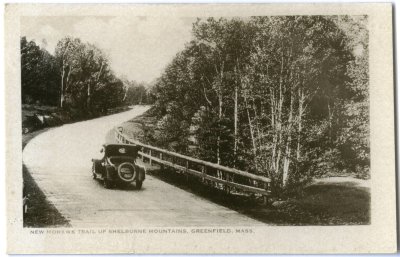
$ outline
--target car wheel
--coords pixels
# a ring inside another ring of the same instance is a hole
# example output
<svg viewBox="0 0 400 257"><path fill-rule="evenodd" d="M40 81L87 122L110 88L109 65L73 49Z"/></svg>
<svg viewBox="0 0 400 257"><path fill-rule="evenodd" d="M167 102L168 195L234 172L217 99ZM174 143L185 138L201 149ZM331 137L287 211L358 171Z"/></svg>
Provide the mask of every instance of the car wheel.
<svg viewBox="0 0 400 257"><path fill-rule="evenodd" d="M141 189L142 187L142 185L143 181L141 181L137 180L136 183L136 189Z"/></svg>
<svg viewBox="0 0 400 257"><path fill-rule="evenodd" d="M106 178L105 177L103 181L103 185L106 189L110 189L112 187L113 183L111 181Z"/></svg>
<svg viewBox="0 0 400 257"><path fill-rule="evenodd" d="M92 168L92 178L95 179L97 178L97 176L95 172L95 163L93 163Z"/></svg>

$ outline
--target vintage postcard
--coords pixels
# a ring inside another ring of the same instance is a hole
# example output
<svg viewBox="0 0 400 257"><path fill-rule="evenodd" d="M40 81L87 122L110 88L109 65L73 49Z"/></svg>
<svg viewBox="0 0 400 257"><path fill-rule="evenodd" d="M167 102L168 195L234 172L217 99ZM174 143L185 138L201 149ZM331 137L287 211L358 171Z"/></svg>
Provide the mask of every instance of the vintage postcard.
<svg viewBox="0 0 400 257"><path fill-rule="evenodd" d="M7 195L7 231L8 253L18 254L53 253L125 253L244 254L267 253L390 253L396 251L396 220L392 8L390 4L54 4L8 4L5 8Z"/></svg>

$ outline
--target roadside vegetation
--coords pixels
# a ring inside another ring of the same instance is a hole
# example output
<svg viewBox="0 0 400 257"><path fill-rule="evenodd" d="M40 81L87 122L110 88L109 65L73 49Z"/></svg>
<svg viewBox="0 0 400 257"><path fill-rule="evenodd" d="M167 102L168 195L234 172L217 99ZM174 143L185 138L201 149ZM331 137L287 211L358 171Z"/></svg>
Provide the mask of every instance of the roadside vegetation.
<svg viewBox="0 0 400 257"><path fill-rule="evenodd" d="M276 195L271 196L268 206L264 204L262 197L240 193L228 194L193 177L188 177L167 168L161 169L158 165L151 166L146 162L147 173L165 182L173 185L211 201L268 224L273 225L363 225L370 224L370 189L368 180L347 177L335 177L338 175L329 173L321 178L311 180L288 198L281 198ZM149 143L148 139L152 137L157 121L154 116L154 109L151 109L142 115L121 124L124 132L130 137L145 143ZM116 143L114 131L112 130L106 136L106 143Z"/></svg>
<svg viewBox="0 0 400 257"><path fill-rule="evenodd" d="M193 24L193 40L187 43L185 49L178 53L157 81L151 91L155 98L154 107L144 115L123 124L124 130L130 136L152 145L271 178L273 183L271 200L272 206L268 207L257 205L257 199L239 196L222 196L201 184L189 187L176 175L154 171L155 175L186 190L194 191L212 200L261 220L275 224L370 224L370 192L368 186L363 186L363 179L370 178L369 139L369 115L368 44L367 17L361 16L297 16L282 17L255 17L248 19L213 19L199 20ZM337 177L347 177L343 181Z"/></svg>
<svg viewBox="0 0 400 257"><path fill-rule="evenodd" d="M263 17L199 20L192 25L193 40L187 43L185 49L178 53L159 78L152 89L155 99L152 114L157 122L145 129L146 142L163 148L272 178L273 190L278 197L286 197L296 193L313 178L328 175L349 175L361 178L369 178L369 140L368 41L367 18L363 16L279 16L273 17Z"/></svg>
<svg viewBox="0 0 400 257"><path fill-rule="evenodd" d="M26 37L21 37L21 84L23 124L23 132L27 133L38 129L101 116L123 110L129 105L149 103L151 99L146 90L146 84L117 77L109 65L109 61L103 51L92 44L83 42L77 38L66 37L60 40L56 47L54 56L33 41L27 41Z"/></svg>

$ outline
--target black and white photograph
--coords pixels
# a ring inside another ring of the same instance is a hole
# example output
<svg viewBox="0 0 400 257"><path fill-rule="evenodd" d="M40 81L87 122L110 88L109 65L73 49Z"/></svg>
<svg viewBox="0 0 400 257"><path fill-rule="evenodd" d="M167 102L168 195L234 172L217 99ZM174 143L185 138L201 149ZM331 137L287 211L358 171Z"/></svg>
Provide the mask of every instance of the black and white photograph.
<svg viewBox="0 0 400 257"><path fill-rule="evenodd" d="M372 124L377 124L371 118L372 71L371 58L371 28L377 29L368 11L331 14L240 14L188 13L156 15L138 11L133 14L55 13L19 16L19 43L12 47L18 50L19 82L12 90L18 90L21 144L19 148L21 158L19 174L21 194L14 198L20 217L20 229L34 233L72 234L85 238L93 234L149 236L180 236L258 237L257 230L272 227L276 230L319 228L333 231L337 228L364 228L373 225L371 192L377 175L371 166Z"/></svg>

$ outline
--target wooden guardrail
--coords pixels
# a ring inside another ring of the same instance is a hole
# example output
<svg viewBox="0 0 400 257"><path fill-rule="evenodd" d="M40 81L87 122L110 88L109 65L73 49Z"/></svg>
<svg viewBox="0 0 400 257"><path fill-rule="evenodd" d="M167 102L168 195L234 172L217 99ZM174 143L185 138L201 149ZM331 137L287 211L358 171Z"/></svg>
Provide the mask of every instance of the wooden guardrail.
<svg viewBox="0 0 400 257"><path fill-rule="evenodd" d="M143 161L147 161L153 166L153 162L158 163L161 167L166 166L172 168L181 173L198 177L202 182L217 188L225 190L227 192L240 191L248 193L259 194L263 196L265 204L270 194L270 186L271 180L268 178L260 176L244 171L201 160L145 144L131 138L124 134L121 127L115 129L115 139L120 143L137 145L142 147L138 154L141 157Z"/></svg>

